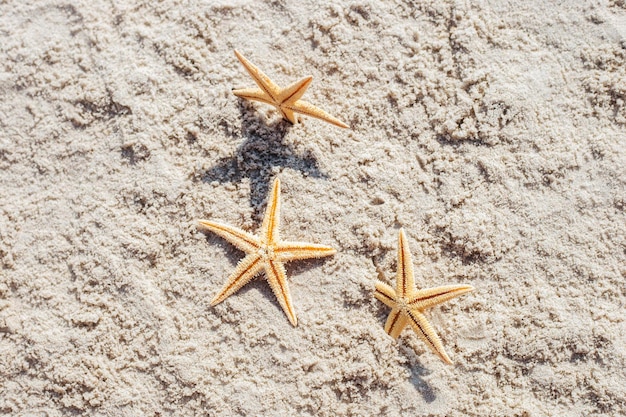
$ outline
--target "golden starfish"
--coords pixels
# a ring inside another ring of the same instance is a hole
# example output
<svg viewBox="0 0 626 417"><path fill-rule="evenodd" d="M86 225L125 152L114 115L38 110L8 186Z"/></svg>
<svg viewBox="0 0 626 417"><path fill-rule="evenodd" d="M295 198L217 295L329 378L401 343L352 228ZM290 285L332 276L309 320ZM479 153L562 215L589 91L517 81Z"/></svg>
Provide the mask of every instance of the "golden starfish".
<svg viewBox="0 0 626 417"><path fill-rule="evenodd" d="M415 284L411 255L403 229L399 234L396 287L395 292L392 287L380 281L376 282L375 298L392 308L385 325L385 331L394 338L398 338L404 327L409 324L421 339L447 364L452 364L451 360L444 350L442 342L422 312L426 309L468 292L475 289L469 285L451 285L425 289L418 291Z"/></svg>
<svg viewBox="0 0 626 417"><path fill-rule="evenodd" d="M260 88L234 89L233 93L239 97L251 100L255 100L269 104L277 108L281 113L283 117L293 124L297 122L294 112L299 113L320 119L343 128L349 128L347 125L324 111L300 99L305 92L312 80L310 76L294 83L285 88L281 88L277 85L257 67L235 50L235 54L255 81Z"/></svg>
<svg viewBox="0 0 626 417"><path fill-rule="evenodd" d="M206 220L199 220L200 225L212 231L228 241L247 254L238 264L219 293L211 301L212 306L216 305L238 290L264 269L268 282L280 304L292 324L296 327L297 321L288 287L284 262L301 259L318 258L335 254L336 250L328 246L299 242L280 241L279 236L280 183L277 177L274 182L262 224L261 236L258 237L238 228Z"/></svg>

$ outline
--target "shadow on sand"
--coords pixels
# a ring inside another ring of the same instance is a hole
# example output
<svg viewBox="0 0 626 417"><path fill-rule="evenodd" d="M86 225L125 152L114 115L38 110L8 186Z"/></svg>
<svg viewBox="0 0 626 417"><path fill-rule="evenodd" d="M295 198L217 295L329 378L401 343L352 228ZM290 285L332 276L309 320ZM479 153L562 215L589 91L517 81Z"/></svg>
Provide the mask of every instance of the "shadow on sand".
<svg viewBox="0 0 626 417"><path fill-rule="evenodd" d="M422 378L430 373L430 372L420 364L419 360L412 347L401 342L400 344L400 348L405 356L409 359L408 367L410 372L410 381L415 388L420 394L426 403L433 403L436 399L436 394L430 385Z"/></svg>
<svg viewBox="0 0 626 417"><path fill-rule="evenodd" d="M295 155L292 149L282 142L293 125L284 120L268 125L264 117L259 115L246 101L240 99L239 106L242 124L241 131L245 140L237 149L235 155L221 160L202 175L202 182L236 183L245 178L249 178L251 191L250 196L250 204L258 221L262 217L264 205L275 170L281 171L285 168L291 168L314 178L328 178L319 169L315 157L309 153L301 156Z"/></svg>

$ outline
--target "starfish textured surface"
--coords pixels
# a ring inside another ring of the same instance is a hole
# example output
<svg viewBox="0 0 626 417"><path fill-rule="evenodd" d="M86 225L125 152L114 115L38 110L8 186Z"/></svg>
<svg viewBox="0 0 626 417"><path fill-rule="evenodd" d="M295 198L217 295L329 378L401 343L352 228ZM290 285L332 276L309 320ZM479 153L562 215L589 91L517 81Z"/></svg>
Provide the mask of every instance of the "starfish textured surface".
<svg viewBox="0 0 626 417"><path fill-rule="evenodd" d="M312 80L310 76L294 83L285 88L281 88L277 85L257 67L235 50L235 55L244 66L248 72L256 82L259 88L235 89L232 92L239 97L251 100L255 100L275 106L281 113L283 117L294 124L298 121L294 113L299 113L323 120L342 128L349 128L346 124L322 110L300 99L305 92Z"/></svg>
<svg viewBox="0 0 626 417"><path fill-rule="evenodd" d="M445 351L441 340L423 314L424 310L473 290L471 285L451 285L425 289L418 291L415 284L411 255L403 229L399 234L397 268L396 289L380 281L376 282L375 298L392 308L385 325L385 331L394 338L398 338L404 327L409 324L421 339L447 364L453 363Z"/></svg>
<svg viewBox="0 0 626 417"><path fill-rule="evenodd" d="M199 220L200 225L225 239L247 254L239 263L234 272L230 275L222 289L211 301L212 306L216 305L241 288L264 269L267 281L285 313L293 325L298 325L289 290L285 269L283 264L288 261L329 256L335 254L336 250L327 246L300 242L280 241L279 234L280 187L280 180L275 178L262 224L261 236L258 237L238 228L206 220Z"/></svg>

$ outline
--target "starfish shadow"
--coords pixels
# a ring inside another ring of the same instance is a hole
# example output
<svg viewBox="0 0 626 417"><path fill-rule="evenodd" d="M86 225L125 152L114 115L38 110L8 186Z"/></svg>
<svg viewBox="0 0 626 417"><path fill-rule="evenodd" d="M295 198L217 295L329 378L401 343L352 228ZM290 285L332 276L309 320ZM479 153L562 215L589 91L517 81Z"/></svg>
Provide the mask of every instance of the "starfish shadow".
<svg viewBox="0 0 626 417"><path fill-rule="evenodd" d="M239 108L241 115L242 125L241 130L245 140L238 148L234 156L222 160L203 174L202 181L207 182L235 183L241 181L245 178L249 178L251 191L250 196L250 203L258 220L261 218L264 206L275 171L290 168L296 170L314 178L328 178L325 174L320 171L315 157L309 151L302 156L295 155L292 149L282 141L292 126L289 122L281 120L268 126L264 117L260 116L246 101L240 99Z"/></svg>
<svg viewBox="0 0 626 417"><path fill-rule="evenodd" d="M405 343L400 343L401 349L403 352L409 359L408 369L410 373L410 381L418 392L419 392L426 403L431 403L436 400L436 396L435 392L428 382L427 382L422 378L430 373L430 372L420 364L412 347L404 344Z"/></svg>

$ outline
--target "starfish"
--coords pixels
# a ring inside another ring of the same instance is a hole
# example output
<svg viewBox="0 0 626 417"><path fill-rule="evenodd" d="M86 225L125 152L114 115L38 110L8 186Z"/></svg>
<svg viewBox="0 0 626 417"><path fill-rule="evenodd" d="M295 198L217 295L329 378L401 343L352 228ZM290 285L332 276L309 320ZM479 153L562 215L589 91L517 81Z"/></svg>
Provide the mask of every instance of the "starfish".
<svg viewBox="0 0 626 417"><path fill-rule="evenodd" d="M258 68L237 51L233 52L260 88L233 89L233 93L237 96L243 98L263 102L271 105L277 108L281 113L283 117L293 124L297 122L294 112L299 113L320 119L342 128L349 128L347 125L324 111L300 99L305 92L312 80L310 76L294 83L285 88L281 88L277 85Z"/></svg>
<svg viewBox="0 0 626 417"><path fill-rule="evenodd" d="M260 238L241 229L231 226L206 220L199 220L200 225L225 239L247 254L239 263L235 270L228 278L226 283L221 290L211 301L212 306L218 304L243 286L264 269L268 282L279 303L293 326L297 326L297 320L294 310L288 286L284 262L302 259L326 257L335 254L336 250L328 246L300 242L282 241L279 237L280 183L278 177L274 182L262 224Z"/></svg>
<svg viewBox="0 0 626 417"><path fill-rule="evenodd" d="M392 308L385 325L385 331L394 338L398 338L404 327L409 324L421 339L447 364L452 364L451 360L444 350L441 340L423 314L424 310L473 290L471 285L451 285L419 290L415 286L411 255L403 229L399 234L397 268L396 289L380 281L376 282L375 298Z"/></svg>

